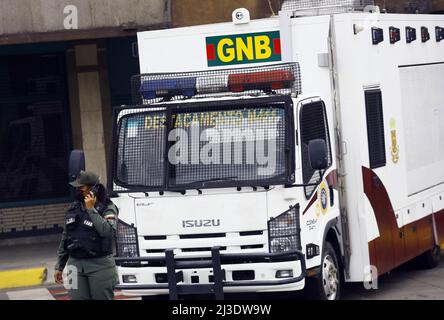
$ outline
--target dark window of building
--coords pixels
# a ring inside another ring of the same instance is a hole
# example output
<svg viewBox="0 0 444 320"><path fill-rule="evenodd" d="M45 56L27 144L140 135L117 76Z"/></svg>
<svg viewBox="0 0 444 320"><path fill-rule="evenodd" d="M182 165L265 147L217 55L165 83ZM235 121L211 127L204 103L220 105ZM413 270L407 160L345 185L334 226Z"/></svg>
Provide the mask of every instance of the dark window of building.
<svg viewBox="0 0 444 320"><path fill-rule="evenodd" d="M69 196L67 165L70 146L70 134L65 77L64 54L8 56L0 56L0 206L5 203L64 198Z"/></svg>
<svg viewBox="0 0 444 320"><path fill-rule="evenodd" d="M61 114L54 114L52 115L48 115L43 118L43 125L45 145L45 149L47 157L62 157L64 154L65 144L63 135L59 134L63 131L63 120Z"/></svg>
<svg viewBox="0 0 444 320"><path fill-rule="evenodd" d="M384 133L384 126L381 91L377 89L375 90L371 90L365 91L366 119L367 123L368 145L370 169L386 166L385 140Z"/></svg>
<svg viewBox="0 0 444 320"><path fill-rule="evenodd" d="M139 68L139 64L137 48L137 37L124 37L120 38L111 38L106 40L108 66L110 89L111 106L132 105L131 84L131 78L132 76L140 73Z"/></svg>
<svg viewBox="0 0 444 320"><path fill-rule="evenodd" d="M301 139L301 151L302 165L303 183L314 183L320 179L319 171L312 169L309 160L308 145L311 140L316 139L322 139L326 141L329 167L332 163L331 148L329 134L327 117L325 107L323 101L317 101L315 102L303 105L300 111ZM311 195L316 188L315 186L305 187L305 193L307 198Z"/></svg>

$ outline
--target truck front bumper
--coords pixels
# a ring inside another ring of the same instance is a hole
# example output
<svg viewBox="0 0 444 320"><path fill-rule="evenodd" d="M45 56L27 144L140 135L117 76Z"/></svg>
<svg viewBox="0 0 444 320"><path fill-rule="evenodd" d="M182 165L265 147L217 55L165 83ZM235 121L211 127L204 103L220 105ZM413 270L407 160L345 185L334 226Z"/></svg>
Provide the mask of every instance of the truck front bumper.
<svg viewBox="0 0 444 320"><path fill-rule="evenodd" d="M217 299L223 299L224 293L235 292L253 292L290 291L303 289L305 283L306 269L304 255L299 251L280 253L260 253L238 254L220 253L219 247L213 247L211 258L207 260L189 259L175 259L173 250L165 250L165 257L139 257L135 258L117 257L115 259L118 266L119 284L117 288L127 295L154 295L169 294L170 299L177 300L179 295L186 294L214 294ZM136 282L132 283L125 283L125 278L129 276Z"/></svg>

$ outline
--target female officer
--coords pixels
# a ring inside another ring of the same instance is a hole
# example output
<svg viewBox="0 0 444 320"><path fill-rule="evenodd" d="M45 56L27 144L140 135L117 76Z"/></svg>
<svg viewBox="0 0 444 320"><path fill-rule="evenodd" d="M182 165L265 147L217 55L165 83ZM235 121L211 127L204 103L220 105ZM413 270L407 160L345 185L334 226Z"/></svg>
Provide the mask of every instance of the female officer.
<svg viewBox="0 0 444 320"><path fill-rule="evenodd" d="M115 262L113 258L113 251L112 240L116 229L118 209L106 195L105 187L101 184L97 175L92 172L81 171L76 180L69 184L79 191L76 201L72 203L66 215L65 226L58 252L58 261L55 267L55 281L59 284L63 283L62 273L66 264L69 268L68 272L69 282L68 294L72 300L114 300L114 289L116 282Z"/></svg>

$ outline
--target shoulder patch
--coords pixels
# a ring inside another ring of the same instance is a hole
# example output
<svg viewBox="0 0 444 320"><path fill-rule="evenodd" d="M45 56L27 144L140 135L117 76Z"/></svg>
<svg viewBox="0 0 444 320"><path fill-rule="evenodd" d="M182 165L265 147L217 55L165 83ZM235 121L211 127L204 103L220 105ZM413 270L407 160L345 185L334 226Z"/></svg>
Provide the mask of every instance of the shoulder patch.
<svg viewBox="0 0 444 320"><path fill-rule="evenodd" d="M104 211L104 216L112 215L117 216L118 214L118 208L112 203L110 203L106 208Z"/></svg>
<svg viewBox="0 0 444 320"><path fill-rule="evenodd" d="M74 202L72 202L69 206L68 210L75 209L77 206L78 208L79 203L76 201Z"/></svg>

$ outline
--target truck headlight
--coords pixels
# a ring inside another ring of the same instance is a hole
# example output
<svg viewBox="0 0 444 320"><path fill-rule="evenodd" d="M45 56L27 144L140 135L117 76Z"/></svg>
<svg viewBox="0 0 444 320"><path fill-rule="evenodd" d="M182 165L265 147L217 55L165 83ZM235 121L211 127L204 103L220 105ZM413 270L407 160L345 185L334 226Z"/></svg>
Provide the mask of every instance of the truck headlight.
<svg viewBox="0 0 444 320"><path fill-rule="evenodd" d="M270 219L268 223L269 243L269 249L270 253L275 253L291 251L301 250L300 232L299 203L278 216Z"/></svg>
<svg viewBox="0 0 444 320"><path fill-rule="evenodd" d="M118 221L116 237L116 253L118 257L139 257L139 252L137 236L137 229L132 225L127 224L121 221Z"/></svg>

